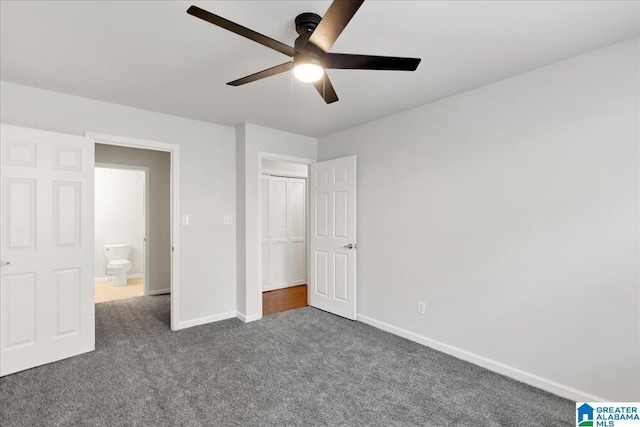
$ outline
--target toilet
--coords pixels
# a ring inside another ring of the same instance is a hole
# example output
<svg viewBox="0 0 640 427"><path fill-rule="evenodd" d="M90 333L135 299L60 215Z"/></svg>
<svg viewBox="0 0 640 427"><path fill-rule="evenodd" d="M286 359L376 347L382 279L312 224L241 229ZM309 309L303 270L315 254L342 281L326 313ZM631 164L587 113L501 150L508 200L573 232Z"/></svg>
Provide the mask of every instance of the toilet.
<svg viewBox="0 0 640 427"><path fill-rule="evenodd" d="M108 263L105 273L110 276L112 285L115 286L122 286L127 284L127 272L130 270L132 265L128 258L130 251L130 244L112 244L108 245L103 245L104 252Z"/></svg>

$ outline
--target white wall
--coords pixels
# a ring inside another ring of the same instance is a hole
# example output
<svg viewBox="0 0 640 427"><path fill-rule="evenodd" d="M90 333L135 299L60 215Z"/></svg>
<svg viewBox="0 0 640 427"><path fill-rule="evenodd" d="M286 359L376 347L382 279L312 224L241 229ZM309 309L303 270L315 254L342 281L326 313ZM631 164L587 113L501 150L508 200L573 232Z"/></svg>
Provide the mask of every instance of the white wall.
<svg viewBox="0 0 640 427"><path fill-rule="evenodd" d="M263 173L271 174L281 176L303 178L308 178L308 165L264 158L261 163Z"/></svg>
<svg viewBox="0 0 640 427"><path fill-rule="evenodd" d="M237 143L238 230L237 234L238 254L238 267L237 309L242 319L247 321L256 320L261 317L261 299L259 257L260 250L259 237L259 189L261 165L260 153L269 153L292 157L315 160L317 153L317 139L246 123L239 126L236 131Z"/></svg>
<svg viewBox="0 0 640 427"><path fill-rule="evenodd" d="M140 276L144 269L144 253L143 249L144 229L144 171L140 170L108 169L95 167L95 272L96 278L108 277L105 273L107 262L103 248L104 244L128 243L132 246L129 258L132 264L129 276L135 275Z"/></svg>
<svg viewBox="0 0 640 427"><path fill-rule="evenodd" d="M235 178L235 128L192 120L38 89L5 82L0 82L0 116L3 123L84 136L85 131L178 144L180 148L180 206L182 213L191 215L191 226L181 228L180 257L180 295L179 322L185 325L236 315L236 273L235 226L223 226L223 215L234 215L236 197Z"/></svg>
<svg viewBox="0 0 640 427"><path fill-rule="evenodd" d="M426 342L468 359L578 400L590 395L616 401L640 401L639 216L639 44L636 38L484 87L320 139L319 160L354 154L358 155L358 310L360 318ZM427 315L416 314L417 300L426 301Z"/></svg>

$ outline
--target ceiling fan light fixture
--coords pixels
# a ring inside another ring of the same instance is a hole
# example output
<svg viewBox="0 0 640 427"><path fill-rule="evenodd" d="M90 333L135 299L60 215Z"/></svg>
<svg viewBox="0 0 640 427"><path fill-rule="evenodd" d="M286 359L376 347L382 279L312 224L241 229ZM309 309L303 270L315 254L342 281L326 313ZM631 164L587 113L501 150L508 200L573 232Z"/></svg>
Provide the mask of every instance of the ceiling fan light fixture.
<svg viewBox="0 0 640 427"><path fill-rule="evenodd" d="M314 82L320 80L324 74L324 70L319 59L313 58L304 58L303 60L295 61L296 63L293 69L294 76L299 80L303 82Z"/></svg>
<svg viewBox="0 0 640 427"><path fill-rule="evenodd" d="M193 5L186 12L191 15L283 54L293 59L286 62L226 83L231 86L239 86L286 72L292 71L297 79L304 82L311 82L327 105L339 100L331 81L324 69L411 71L415 71L421 60L417 58L331 53L330 49L365 0L333 0L324 17L312 12L300 13L295 19L295 28L299 36L295 39L293 47Z"/></svg>

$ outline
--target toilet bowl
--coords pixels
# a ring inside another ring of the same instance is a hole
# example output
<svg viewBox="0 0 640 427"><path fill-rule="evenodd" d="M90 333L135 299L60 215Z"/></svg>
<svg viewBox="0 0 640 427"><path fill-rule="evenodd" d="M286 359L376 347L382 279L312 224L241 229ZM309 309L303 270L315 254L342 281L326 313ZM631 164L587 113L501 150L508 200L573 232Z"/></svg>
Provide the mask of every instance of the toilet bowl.
<svg viewBox="0 0 640 427"><path fill-rule="evenodd" d="M104 252L108 262L105 273L110 276L112 285L115 286L122 286L127 284L127 273L131 268L132 264L128 259L130 248L130 244L112 244L108 245L103 245Z"/></svg>

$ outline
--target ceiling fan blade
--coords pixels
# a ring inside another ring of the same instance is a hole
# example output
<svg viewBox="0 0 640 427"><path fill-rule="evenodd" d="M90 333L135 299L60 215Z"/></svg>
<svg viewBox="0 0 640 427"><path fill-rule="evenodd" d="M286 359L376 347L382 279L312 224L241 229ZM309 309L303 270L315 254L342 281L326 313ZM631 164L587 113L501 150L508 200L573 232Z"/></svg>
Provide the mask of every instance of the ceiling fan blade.
<svg viewBox="0 0 640 427"><path fill-rule="evenodd" d="M266 69L242 78L227 83L227 85L238 86L253 82L262 79L291 70L293 67L293 62L287 62L282 64Z"/></svg>
<svg viewBox="0 0 640 427"><path fill-rule="evenodd" d="M309 42L321 49L324 53L328 52L348 23L365 0L334 0L309 39Z"/></svg>
<svg viewBox="0 0 640 427"><path fill-rule="evenodd" d="M339 100L339 99L328 76L325 71L323 78L313 83L315 87L319 93L323 98L327 104L330 104Z"/></svg>
<svg viewBox="0 0 640 427"><path fill-rule="evenodd" d="M192 5L187 11L190 15L194 16L218 26L258 43L282 53L291 57L296 53L294 48L240 25L214 14L200 8Z"/></svg>
<svg viewBox="0 0 640 427"><path fill-rule="evenodd" d="M416 70L421 60L420 58L391 57L385 56L357 55L333 53L328 53L323 60L324 67L328 69L354 69L385 70L408 71L412 71Z"/></svg>

